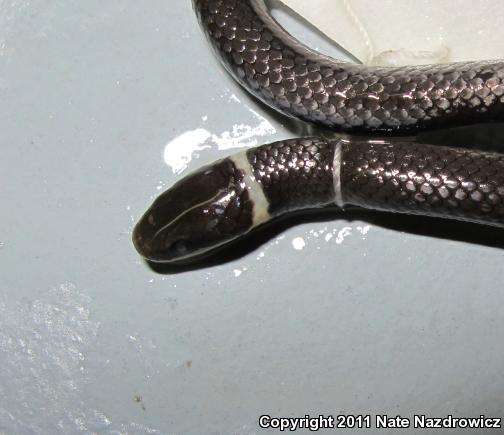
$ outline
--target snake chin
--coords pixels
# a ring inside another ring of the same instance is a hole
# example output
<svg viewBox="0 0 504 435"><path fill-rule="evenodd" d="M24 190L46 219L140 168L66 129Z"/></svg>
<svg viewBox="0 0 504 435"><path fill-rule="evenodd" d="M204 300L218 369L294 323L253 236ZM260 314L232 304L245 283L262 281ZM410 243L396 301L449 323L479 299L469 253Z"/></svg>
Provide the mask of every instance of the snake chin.
<svg viewBox="0 0 504 435"><path fill-rule="evenodd" d="M213 166L204 168L186 177L158 197L137 224L133 232L133 242L138 253L150 262L172 263L190 261L218 248L248 231L251 225L251 206L247 193L239 179L231 162L225 160Z"/></svg>

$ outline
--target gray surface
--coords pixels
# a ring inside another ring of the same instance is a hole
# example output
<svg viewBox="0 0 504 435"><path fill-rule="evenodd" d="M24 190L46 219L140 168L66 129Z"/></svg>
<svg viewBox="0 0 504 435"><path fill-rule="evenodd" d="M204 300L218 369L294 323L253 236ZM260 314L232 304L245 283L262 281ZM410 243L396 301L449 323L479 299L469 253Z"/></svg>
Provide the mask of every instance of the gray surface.
<svg viewBox="0 0 504 435"><path fill-rule="evenodd" d="M297 134L239 90L216 63L198 27L188 2L152 1L148 5L131 1L0 1L0 194L2 206L0 231L0 434L101 433L258 434L257 419L262 412L280 416L348 412L410 416L414 413L503 416L504 364L502 266L504 255L500 249L395 231L364 222L337 220L301 224L284 231L245 256L217 266L171 275L158 275L137 257L130 241L132 225L156 194L188 171L229 153L238 146L280 139ZM187 132L205 140L192 154L171 141Z"/></svg>

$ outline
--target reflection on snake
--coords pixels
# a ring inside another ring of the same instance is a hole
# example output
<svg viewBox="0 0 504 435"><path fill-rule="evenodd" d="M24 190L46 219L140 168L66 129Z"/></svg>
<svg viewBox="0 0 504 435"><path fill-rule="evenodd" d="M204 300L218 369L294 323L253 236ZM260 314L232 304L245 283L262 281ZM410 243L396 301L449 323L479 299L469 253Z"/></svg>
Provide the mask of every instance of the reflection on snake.
<svg viewBox="0 0 504 435"><path fill-rule="evenodd" d="M264 145L231 156L186 177L160 196L144 215L134 230L133 241L139 253L150 261L161 262L189 261L211 252L270 220L293 211L330 205L362 207L386 211L442 217L504 227L504 154L422 144L394 137L431 129L502 120L504 116L504 62L471 62L396 68L374 68L341 62L311 51L288 34L269 14L262 0L194 0L194 6L206 35L227 69L243 86L259 99L284 114L337 131L387 135L389 139L345 139L299 138Z"/></svg>

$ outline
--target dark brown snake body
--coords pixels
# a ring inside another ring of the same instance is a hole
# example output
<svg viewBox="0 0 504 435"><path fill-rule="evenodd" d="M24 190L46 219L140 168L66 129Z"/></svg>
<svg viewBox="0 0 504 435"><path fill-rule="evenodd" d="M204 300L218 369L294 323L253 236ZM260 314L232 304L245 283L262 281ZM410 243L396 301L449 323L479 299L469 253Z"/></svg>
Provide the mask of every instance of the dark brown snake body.
<svg viewBox="0 0 504 435"><path fill-rule="evenodd" d="M364 132L390 132L403 133L428 129L439 126L458 125L469 122L501 119L504 115L504 62L472 62L393 68L378 68L346 63L329 58L307 48L292 37L270 16L262 0L195 0L194 5L204 31L226 67L243 86L267 104L288 115L333 129Z"/></svg>
<svg viewBox="0 0 504 435"><path fill-rule="evenodd" d="M341 207L356 206L379 210L456 219L504 227L504 154L422 144L399 139L383 140L302 138L272 143L231 156L186 177L160 196L148 210L135 229L133 239L138 252L150 261L173 262L190 260L206 254L274 218L293 211L336 204ZM504 62L471 62L396 68L373 68L340 62L317 53L303 46L278 25L269 14L262 0L194 0L194 5L204 31L227 69L241 84L258 98L284 114L339 131L401 135L433 128L463 125L469 123L498 121L504 117Z"/></svg>

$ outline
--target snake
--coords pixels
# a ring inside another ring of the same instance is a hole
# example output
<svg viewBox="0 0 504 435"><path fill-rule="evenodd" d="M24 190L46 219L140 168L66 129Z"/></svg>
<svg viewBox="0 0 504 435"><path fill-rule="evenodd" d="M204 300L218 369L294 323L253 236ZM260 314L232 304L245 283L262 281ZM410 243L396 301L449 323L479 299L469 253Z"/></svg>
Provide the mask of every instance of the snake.
<svg viewBox="0 0 504 435"><path fill-rule="evenodd" d="M499 227L504 227L504 153L410 141L407 136L434 129L500 121L504 119L504 61L480 61L430 65L394 67L373 67L332 59L305 46L286 31L273 17L264 0L193 0L193 6L205 35L227 71L253 96L284 115L343 134L339 137L307 137L282 140L241 151L204 167L181 179L156 199L133 229L133 242L139 254L149 261L165 263L186 263L205 257L274 219L304 210L333 206L343 209L354 207L390 212L446 218Z"/></svg>

